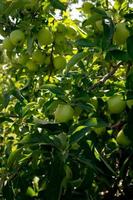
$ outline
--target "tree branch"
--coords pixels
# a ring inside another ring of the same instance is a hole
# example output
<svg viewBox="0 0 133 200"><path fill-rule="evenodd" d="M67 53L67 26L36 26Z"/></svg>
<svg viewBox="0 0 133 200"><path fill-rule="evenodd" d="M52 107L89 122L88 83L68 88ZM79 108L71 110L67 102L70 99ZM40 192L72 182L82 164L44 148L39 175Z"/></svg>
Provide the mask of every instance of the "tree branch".
<svg viewBox="0 0 133 200"><path fill-rule="evenodd" d="M116 67L115 65L112 70L108 73L101 79L96 83L89 88L89 90L90 90L94 89L100 85L105 83L107 80L113 76L122 63L123 62L119 62Z"/></svg>

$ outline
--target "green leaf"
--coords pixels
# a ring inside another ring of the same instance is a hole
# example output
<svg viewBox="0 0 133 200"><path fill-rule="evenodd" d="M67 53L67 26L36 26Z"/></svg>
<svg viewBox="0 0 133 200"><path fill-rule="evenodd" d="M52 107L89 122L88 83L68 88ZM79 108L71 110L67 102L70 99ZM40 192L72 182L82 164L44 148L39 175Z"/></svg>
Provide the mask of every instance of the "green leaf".
<svg viewBox="0 0 133 200"><path fill-rule="evenodd" d="M2 191L2 193L4 198L3 199L9 200L13 199L11 200L14 200L14 189L11 181L5 181L5 184L3 184Z"/></svg>
<svg viewBox="0 0 133 200"><path fill-rule="evenodd" d="M95 45L95 44L89 41L87 40L89 39L80 39L76 41L75 44L76 46L87 47L94 47Z"/></svg>
<svg viewBox="0 0 133 200"><path fill-rule="evenodd" d="M133 60L133 44L132 46L133 42L133 35L129 37L128 36L127 43L127 50L129 55L132 60Z"/></svg>
<svg viewBox="0 0 133 200"><path fill-rule="evenodd" d="M18 160L22 157L21 156L22 149L20 149L22 148L18 149L10 153L10 154L7 161L7 167L10 168L14 166L16 164L18 164Z"/></svg>
<svg viewBox="0 0 133 200"><path fill-rule="evenodd" d="M131 72L130 70L126 80L126 89L132 92L133 92L133 71L131 69Z"/></svg>
<svg viewBox="0 0 133 200"><path fill-rule="evenodd" d="M56 150L55 150L53 155L53 159L51 160L51 164L49 172L49 180L46 188L45 195L45 199L48 200L60 200L62 191L62 183L63 179L65 176L64 163L64 159L62 153Z"/></svg>
<svg viewBox="0 0 133 200"><path fill-rule="evenodd" d="M41 87L44 89L46 89L55 94L62 95L63 95L63 91L61 87L60 89L60 87L53 84L46 84Z"/></svg>
<svg viewBox="0 0 133 200"><path fill-rule="evenodd" d="M67 6L63 4L63 3L58 0L51 0L51 2L50 0L51 4L54 8L59 9L65 11L67 7Z"/></svg>
<svg viewBox="0 0 133 200"><path fill-rule="evenodd" d="M10 93L19 100L19 101L24 103L25 102L26 104L26 101L22 94L21 93L19 89L15 88L13 89L12 89Z"/></svg>
<svg viewBox="0 0 133 200"><path fill-rule="evenodd" d="M124 133L129 139L132 143L133 145L133 133L132 135L133 129L133 123L132 118L133 120L133 106L131 110L130 108L130 111L128 113L127 124L124 130Z"/></svg>
<svg viewBox="0 0 133 200"><path fill-rule="evenodd" d="M96 13L102 16L103 17L107 17L107 15L104 9L102 8L96 7L92 7L91 10L92 14L95 13Z"/></svg>
<svg viewBox="0 0 133 200"><path fill-rule="evenodd" d="M52 141L49 137L48 135L44 135L43 133L43 135L38 133L33 133L35 134L29 134L25 135L21 141L18 143L24 144L39 145L37 144L50 145L51 146L52 145L53 147L53 142Z"/></svg>
<svg viewBox="0 0 133 200"><path fill-rule="evenodd" d="M86 57L88 54L88 52L80 52L76 54L69 60L69 62L67 64L67 70L68 72L70 68L76 64L82 59Z"/></svg>
<svg viewBox="0 0 133 200"><path fill-rule="evenodd" d="M81 140L90 129L89 127L85 126L78 126L75 130L70 137L70 144L72 144L79 141L80 140Z"/></svg>
<svg viewBox="0 0 133 200"><path fill-rule="evenodd" d="M37 196L37 194L33 189L33 188L29 186L27 189L26 194L31 197L33 197Z"/></svg>
<svg viewBox="0 0 133 200"><path fill-rule="evenodd" d="M109 170L112 174L116 176L117 175L115 171L114 171L110 165L105 159L106 158L102 158L104 157L99 153L97 149L95 147L96 152L99 154L100 158L103 162L105 165Z"/></svg>
<svg viewBox="0 0 133 200"><path fill-rule="evenodd" d="M129 55L128 56L127 52L117 49L116 50L112 50L108 52L107 51L106 58L107 61L112 60L121 61L126 62L130 60Z"/></svg>
<svg viewBox="0 0 133 200"><path fill-rule="evenodd" d="M133 12L131 10L131 12L124 15L124 18L128 20L126 21L131 20L133 19Z"/></svg>
<svg viewBox="0 0 133 200"><path fill-rule="evenodd" d="M113 35L114 33L114 26L113 21L109 18L105 18L103 21L104 32L103 33L102 46L103 50L105 50L109 48L111 44Z"/></svg>
<svg viewBox="0 0 133 200"><path fill-rule="evenodd" d="M89 167L95 171L97 173L101 172L99 173L103 174L105 173L100 169L100 168L95 165L91 159L79 158L77 158L77 160L88 167Z"/></svg>

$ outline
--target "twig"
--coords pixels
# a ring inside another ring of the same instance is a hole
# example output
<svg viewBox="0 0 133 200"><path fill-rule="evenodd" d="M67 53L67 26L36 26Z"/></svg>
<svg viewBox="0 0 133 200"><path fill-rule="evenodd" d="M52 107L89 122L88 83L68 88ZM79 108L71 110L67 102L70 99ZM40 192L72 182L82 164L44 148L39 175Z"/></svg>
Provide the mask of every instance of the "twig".
<svg viewBox="0 0 133 200"><path fill-rule="evenodd" d="M89 88L89 90L95 89L95 88L104 83L111 77L112 77L117 70L120 66L122 63L123 62L119 62L116 67L115 65L113 69L111 69L113 70L108 73L101 79L96 83Z"/></svg>

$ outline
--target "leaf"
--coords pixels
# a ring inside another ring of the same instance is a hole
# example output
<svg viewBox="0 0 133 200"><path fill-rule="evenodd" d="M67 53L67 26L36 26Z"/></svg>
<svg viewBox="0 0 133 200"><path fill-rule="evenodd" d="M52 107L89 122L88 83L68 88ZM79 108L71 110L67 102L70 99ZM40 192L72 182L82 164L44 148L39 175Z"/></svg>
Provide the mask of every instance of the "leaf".
<svg viewBox="0 0 133 200"><path fill-rule="evenodd" d="M132 153L131 151L131 155L126 158L122 165L120 169L120 177L124 178L126 175L129 164L129 163L132 158Z"/></svg>
<svg viewBox="0 0 133 200"><path fill-rule="evenodd" d="M131 12L124 15L124 18L128 20L126 21L131 20L133 19L133 12L131 10Z"/></svg>
<svg viewBox="0 0 133 200"><path fill-rule="evenodd" d="M9 15L10 14L14 11L16 11L16 9L21 8L24 6L23 2L24 1L20 0L22 1L20 5L20 2L19 1L15 1L11 2L11 3L7 8L4 13L5 15Z"/></svg>
<svg viewBox="0 0 133 200"><path fill-rule="evenodd" d="M60 200L61 196L62 188L62 182L65 175L64 165L64 161L63 161L64 159L60 151L55 150L53 155L53 159L51 160L51 164L49 172L49 180L46 188L45 197L46 200Z"/></svg>
<svg viewBox="0 0 133 200"><path fill-rule="evenodd" d="M122 61L126 62L130 60L129 55L128 56L127 52L117 49L116 50L112 50L107 52L106 56L106 60L108 61L113 59L114 60L118 61Z"/></svg>
<svg viewBox="0 0 133 200"><path fill-rule="evenodd" d="M18 162L17 161L21 158L21 154L22 150L21 148L19 149L18 149L10 153L10 154L7 161L7 167L9 168L13 167L16 163L16 161L18 165Z"/></svg>
<svg viewBox="0 0 133 200"><path fill-rule="evenodd" d="M96 148L95 149L97 153L98 153L100 158L103 162L105 165L110 171L111 172L116 176L117 174L116 173L108 163L105 159L106 158L103 158L101 154L100 154Z"/></svg>
<svg viewBox="0 0 133 200"><path fill-rule="evenodd" d="M75 44L76 46L87 47L94 47L95 45L95 44L91 42L86 39L80 39L76 41Z"/></svg>
<svg viewBox="0 0 133 200"><path fill-rule="evenodd" d="M133 71L131 69L131 72L130 70L126 80L126 89L132 92L133 92ZM129 94L128 96L130 96Z"/></svg>
<svg viewBox="0 0 133 200"><path fill-rule="evenodd" d="M84 164L88 167L89 167L95 171L96 173L101 172L99 173L104 174L104 172L93 163L91 159L89 160L90 159L81 158L77 158L78 161Z"/></svg>
<svg viewBox="0 0 133 200"><path fill-rule="evenodd" d="M103 33L102 46L103 50L104 50L108 49L111 44L113 35L114 33L114 26L113 21L109 18L105 18L103 21L104 32Z"/></svg>
<svg viewBox="0 0 133 200"><path fill-rule="evenodd" d="M7 121L8 122L12 122L14 121L7 116L0 116L0 123Z"/></svg>
<svg viewBox="0 0 133 200"><path fill-rule="evenodd" d="M59 87L53 84L46 84L42 86L43 89L47 89L53 93L55 94L62 95L63 95L63 91L62 88Z"/></svg>
<svg viewBox="0 0 133 200"><path fill-rule="evenodd" d="M50 136L46 135L42 134L44 135L37 133L33 134L29 134L25 135L21 141L18 143L25 144L29 144L34 145L32 144L36 145L40 144L53 146L53 142L52 141L49 137Z"/></svg>
<svg viewBox="0 0 133 200"><path fill-rule="evenodd" d="M70 68L76 64L82 59L86 57L88 54L88 52L80 52L76 54L69 60L69 62L67 64L67 70L68 72Z"/></svg>
<svg viewBox="0 0 133 200"><path fill-rule="evenodd" d="M27 189L26 194L31 197L33 197L37 196L37 194L32 187L29 186Z"/></svg>
<svg viewBox="0 0 133 200"><path fill-rule="evenodd" d="M44 120L34 117L33 116L34 122L38 125L45 125L43 126L48 125L57 124L59 124L53 121L52 122Z"/></svg>
<svg viewBox="0 0 133 200"><path fill-rule="evenodd" d="M127 43L127 50L129 55L132 60L133 60L133 44L132 46L133 42L133 35L129 37L128 36Z"/></svg>
<svg viewBox="0 0 133 200"><path fill-rule="evenodd" d="M10 99L10 93L8 92L9 93L5 92L4 91L2 98L2 107L6 108L8 106Z"/></svg>
<svg viewBox="0 0 133 200"><path fill-rule="evenodd" d="M3 185L2 189L2 193L4 198L1 199L11 200L12 199L13 200L14 198L14 189L11 181L9 180L10 181L5 181L5 183Z"/></svg>
<svg viewBox="0 0 133 200"><path fill-rule="evenodd" d="M96 13L104 17L108 16L107 15L104 9L96 7L92 7L91 10L92 13Z"/></svg>
<svg viewBox="0 0 133 200"><path fill-rule="evenodd" d="M11 90L11 94L19 100L19 101L24 103L25 102L26 103L27 102L21 93L20 90L19 90L16 88L15 88Z"/></svg>
<svg viewBox="0 0 133 200"><path fill-rule="evenodd" d="M70 144L72 144L76 142L77 142L82 139L89 130L90 128L86 126L78 126L74 132L72 134L70 138Z"/></svg>
<svg viewBox="0 0 133 200"><path fill-rule="evenodd" d="M91 168L87 168L86 173L80 186L80 189L84 190L88 189L87 190L89 189L89 191L91 187L93 182L94 176L94 170Z"/></svg>
<svg viewBox="0 0 133 200"><path fill-rule="evenodd" d="M51 2L50 0L51 4L54 8L59 9L65 11L67 7L67 6L63 4L63 3L58 0L51 0Z"/></svg>
<svg viewBox="0 0 133 200"><path fill-rule="evenodd" d="M133 116L133 106L131 110L130 108L129 114L128 112L127 124L124 130L124 133L129 139L132 143L133 145L133 133L132 135L133 129L133 120L132 122Z"/></svg>

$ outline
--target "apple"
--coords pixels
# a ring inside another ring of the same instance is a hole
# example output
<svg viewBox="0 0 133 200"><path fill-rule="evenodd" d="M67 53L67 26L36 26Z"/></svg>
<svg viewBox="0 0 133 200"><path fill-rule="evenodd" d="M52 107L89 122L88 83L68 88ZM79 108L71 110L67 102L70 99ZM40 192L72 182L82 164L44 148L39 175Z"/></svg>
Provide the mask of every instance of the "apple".
<svg viewBox="0 0 133 200"><path fill-rule="evenodd" d="M82 6L82 9L85 14L89 14L90 10L93 6L94 5L88 2L84 2Z"/></svg>
<svg viewBox="0 0 133 200"><path fill-rule="evenodd" d="M120 130L116 138L117 143L123 146L128 146L132 143L131 142L128 138L124 133L124 132L123 128L122 130Z"/></svg>
<svg viewBox="0 0 133 200"><path fill-rule="evenodd" d="M24 0L25 5L23 6L27 9L33 9L33 6L34 8L37 2L37 0Z"/></svg>
<svg viewBox="0 0 133 200"><path fill-rule="evenodd" d="M29 57L27 57L29 56L25 54L21 54L17 59L17 62L22 65L25 65Z"/></svg>
<svg viewBox="0 0 133 200"><path fill-rule="evenodd" d="M56 32L54 36L55 45L61 45L62 46L64 42L65 39L64 34L62 34L58 32Z"/></svg>
<svg viewBox="0 0 133 200"><path fill-rule="evenodd" d="M38 64L43 64L45 59L45 55L42 55L44 54L40 51L42 50L37 50L33 52L32 57L33 62L37 63Z"/></svg>
<svg viewBox="0 0 133 200"><path fill-rule="evenodd" d="M19 30L15 30L10 33L10 39L13 45L18 45L23 43L25 38L25 35L24 34L21 30L17 29Z"/></svg>
<svg viewBox="0 0 133 200"><path fill-rule="evenodd" d="M105 134L106 128L105 126L100 126L102 127L93 127L92 129L96 134L100 136L100 134L101 136L104 132Z"/></svg>
<svg viewBox="0 0 133 200"><path fill-rule="evenodd" d="M133 99L130 99L126 101L128 108L130 108L131 109L133 105Z"/></svg>
<svg viewBox="0 0 133 200"><path fill-rule="evenodd" d="M67 122L73 118L74 112L73 108L68 104L58 104L57 108L56 109L54 115L55 113L55 121L60 123Z"/></svg>
<svg viewBox="0 0 133 200"><path fill-rule="evenodd" d="M26 63L26 67L30 70L28 71L34 71L32 72L38 71L38 65L31 60L30 60Z"/></svg>
<svg viewBox="0 0 133 200"><path fill-rule="evenodd" d="M48 45L52 43L53 41L53 35L51 31L46 27L43 27L39 32L37 37L38 41L40 44L40 45L44 46L42 45Z"/></svg>
<svg viewBox="0 0 133 200"><path fill-rule="evenodd" d="M3 41L3 48L9 51L11 51L14 47L11 41L10 37L6 37Z"/></svg>
<svg viewBox="0 0 133 200"><path fill-rule="evenodd" d="M103 32L103 27L102 20L97 20L95 24L98 31Z"/></svg>
<svg viewBox="0 0 133 200"><path fill-rule="evenodd" d="M60 22L59 24L58 22L57 31L58 32L64 34L66 34L66 25Z"/></svg>
<svg viewBox="0 0 133 200"><path fill-rule="evenodd" d="M58 55L60 56L55 57L53 60L54 65L55 69L59 70L65 68L66 66L66 61L65 57Z"/></svg>
<svg viewBox="0 0 133 200"><path fill-rule="evenodd" d="M44 64L49 65L51 61L51 59L50 55L44 55L46 56L44 62Z"/></svg>
<svg viewBox="0 0 133 200"><path fill-rule="evenodd" d="M127 28L125 23L118 23L120 24L116 24L116 28L114 33L113 40L117 45L121 45L125 43L130 34L128 29Z"/></svg>
<svg viewBox="0 0 133 200"><path fill-rule="evenodd" d="M66 133L62 132L64 133L61 133L57 136L60 141L63 148L65 148L67 143L67 137Z"/></svg>
<svg viewBox="0 0 133 200"><path fill-rule="evenodd" d="M123 96L121 95L117 95L117 94L109 98L109 100L107 102L109 111L111 112L109 113L116 114L121 113L123 110L124 112L124 110L126 106L126 102L123 100Z"/></svg>
<svg viewBox="0 0 133 200"><path fill-rule="evenodd" d="M68 28L67 26L66 33L67 37L71 39L74 39L77 35L77 33L75 29L71 26L69 26Z"/></svg>

